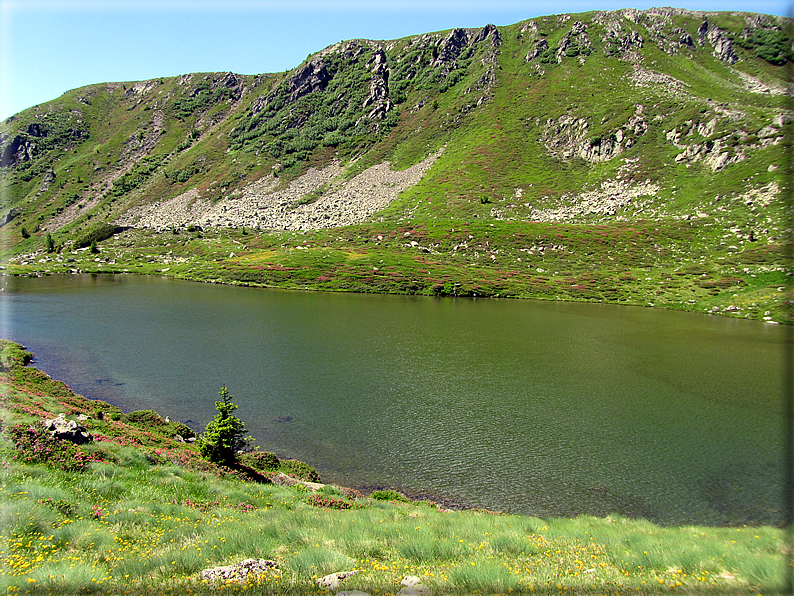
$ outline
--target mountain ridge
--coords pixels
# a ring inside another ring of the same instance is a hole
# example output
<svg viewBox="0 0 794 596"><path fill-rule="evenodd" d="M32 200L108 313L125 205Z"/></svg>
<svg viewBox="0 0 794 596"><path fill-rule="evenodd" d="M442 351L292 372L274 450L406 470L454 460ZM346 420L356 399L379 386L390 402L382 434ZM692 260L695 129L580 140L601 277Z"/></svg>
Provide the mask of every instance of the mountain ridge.
<svg viewBox="0 0 794 596"><path fill-rule="evenodd" d="M692 259L720 288L744 296L757 276L771 274L780 286L789 270L782 256L787 226L782 196L785 139L792 123L786 66L792 61L790 19L751 13L720 13L661 8L542 16L503 27L460 28L390 40L347 40L325 47L288 72L264 74L202 73L128 83L106 83L81 88L7 119L0 129L0 190L5 198L1 218L9 267L13 269L50 245L61 252L101 223L128 229L104 241L129 243L148 251L149 233L175 235L228 228L256 233L265 245L287 246L287 232L327 234L323 246L331 247L344 234L367 251L387 251L371 239L419 227L432 228L439 263L475 286L490 276L494 265L521 272L521 289L507 282L506 293L483 287L483 294L614 301L616 286L630 295L636 262L595 245L576 258L560 256L553 270L554 291L534 293L540 254L506 237L490 237L482 251L461 253L459 238L450 237L464 224L506 231L511 224L534 236L547 225L562 224L589 236L608 225L621 239L626 225L663 226L657 252ZM318 264L294 264L287 252L279 257L295 265L306 287L428 293L441 284L417 279L422 267L401 265L412 281L400 290L360 280L353 284L316 281L337 276ZM662 293L666 306L691 308L684 290L693 290L697 309L710 308L714 287L703 293L693 280L689 287ZM579 296L558 287L600 268L605 277ZM755 289L749 302L781 309L780 296L761 297ZM651 258L654 268L675 270L675 258ZM283 285L284 279L262 276L252 283ZM655 290L641 293L643 303L658 303ZM204 262L217 274L227 264Z"/></svg>

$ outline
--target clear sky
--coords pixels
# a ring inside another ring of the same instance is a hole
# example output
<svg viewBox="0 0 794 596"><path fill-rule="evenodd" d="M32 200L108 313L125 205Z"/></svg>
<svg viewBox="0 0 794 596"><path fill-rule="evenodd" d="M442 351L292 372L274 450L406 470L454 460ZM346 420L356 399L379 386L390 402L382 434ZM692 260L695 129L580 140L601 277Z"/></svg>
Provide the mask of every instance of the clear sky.
<svg viewBox="0 0 794 596"><path fill-rule="evenodd" d="M550 3L531 0L107 0L0 0L0 120L33 105L57 98L65 91L92 83L139 80L197 72L228 71L244 74L285 71L298 65L308 55L338 41L355 38L388 39L458 27L479 27L489 23L506 25L539 15L596 10L613 10L630 6L644 10L655 3L630 0L559 0ZM792 0L690 0L681 7L702 11L741 10L788 15Z"/></svg>

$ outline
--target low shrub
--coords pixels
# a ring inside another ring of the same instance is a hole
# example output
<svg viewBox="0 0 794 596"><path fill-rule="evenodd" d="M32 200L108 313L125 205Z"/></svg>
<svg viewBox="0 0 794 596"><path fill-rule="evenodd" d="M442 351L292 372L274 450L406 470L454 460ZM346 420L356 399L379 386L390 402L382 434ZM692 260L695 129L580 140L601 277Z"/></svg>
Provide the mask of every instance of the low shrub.
<svg viewBox="0 0 794 596"><path fill-rule="evenodd" d="M111 405L103 401L97 400L91 400L92 409L94 417L101 420L107 417L108 419L120 420L122 415L120 408Z"/></svg>
<svg viewBox="0 0 794 596"><path fill-rule="evenodd" d="M242 454L238 459L240 463L251 467L259 471L274 471L279 469L280 460L274 453L257 451Z"/></svg>
<svg viewBox="0 0 794 596"><path fill-rule="evenodd" d="M76 506L63 499L59 499L55 500L49 497L36 501L40 504L51 507L63 515L67 516L76 513Z"/></svg>
<svg viewBox="0 0 794 596"><path fill-rule="evenodd" d="M78 237L74 244L74 249L84 248L105 240L122 229L110 224L99 224L80 237Z"/></svg>
<svg viewBox="0 0 794 596"><path fill-rule="evenodd" d="M403 502L407 503L411 501L404 495L394 490L388 489L390 490L376 490L371 493L370 497L376 500L385 501L392 501Z"/></svg>
<svg viewBox="0 0 794 596"><path fill-rule="evenodd" d="M334 497L339 497L343 496L342 490L339 487L327 484L318 489L317 493L318 493Z"/></svg>
<svg viewBox="0 0 794 596"><path fill-rule="evenodd" d="M45 464L54 468L70 472L81 472L86 470L92 461L100 461L96 454L88 454L82 451L72 443L55 438L41 425L16 424L7 428L6 433L14 444L16 452L12 459L21 462L31 464Z"/></svg>
<svg viewBox="0 0 794 596"><path fill-rule="evenodd" d="M187 439L196 437L196 432L187 425L181 422L177 421L173 421L167 424L168 433L172 436L178 436L183 439Z"/></svg>
<svg viewBox="0 0 794 596"><path fill-rule="evenodd" d="M158 413L153 410L138 410L125 414L123 414L121 418L123 422L145 428L160 427L168 424Z"/></svg>
<svg viewBox="0 0 794 596"><path fill-rule="evenodd" d="M341 491L344 496L349 499L360 500L366 497L359 491L355 489L347 487L341 487Z"/></svg>
<svg viewBox="0 0 794 596"><path fill-rule="evenodd" d="M312 482L320 482L320 477L316 470L305 463L294 459L290 459L286 460L280 460L279 470L284 473L295 477L301 480Z"/></svg>
<svg viewBox="0 0 794 596"><path fill-rule="evenodd" d="M341 499L322 494L315 493L305 499L308 504L318 508L343 510L348 509L361 508L362 505L354 503Z"/></svg>

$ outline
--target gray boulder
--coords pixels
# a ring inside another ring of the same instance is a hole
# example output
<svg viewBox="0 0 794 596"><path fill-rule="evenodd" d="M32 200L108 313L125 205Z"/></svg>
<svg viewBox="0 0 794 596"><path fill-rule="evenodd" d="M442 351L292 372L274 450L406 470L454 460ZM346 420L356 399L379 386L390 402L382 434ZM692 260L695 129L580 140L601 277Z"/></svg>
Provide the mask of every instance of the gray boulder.
<svg viewBox="0 0 794 596"><path fill-rule="evenodd" d="M238 581L245 581L249 575L259 575L269 570L277 567L277 563L273 561L264 559L246 559L236 564L206 569L200 572L201 578L213 582Z"/></svg>
<svg viewBox="0 0 794 596"><path fill-rule="evenodd" d="M83 444L93 442L93 437L84 426L79 425L76 421L65 419L64 414L59 414L55 419L45 421L45 427L53 437L60 439L67 440L76 444Z"/></svg>

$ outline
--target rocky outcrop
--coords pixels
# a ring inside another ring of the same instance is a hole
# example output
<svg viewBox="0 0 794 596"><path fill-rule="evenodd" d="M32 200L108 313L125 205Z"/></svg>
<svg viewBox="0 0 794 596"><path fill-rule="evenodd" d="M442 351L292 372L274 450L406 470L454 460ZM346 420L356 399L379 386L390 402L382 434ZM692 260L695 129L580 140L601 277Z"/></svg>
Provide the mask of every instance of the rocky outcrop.
<svg viewBox="0 0 794 596"><path fill-rule="evenodd" d="M277 563L273 561L264 559L247 559L235 564L206 569L200 572L200 577L205 580L214 583L237 582L244 582L250 577L255 577L278 567Z"/></svg>
<svg viewBox="0 0 794 596"><path fill-rule="evenodd" d="M294 74L284 83L288 95L288 101L293 102L310 93L325 89L333 76L329 69L329 65L322 54L313 58L303 66L296 70ZM269 95L256 99L251 106L251 114L256 115L268 107L279 94L278 89Z"/></svg>
<svg viewBox="0 0 794 596"><path fill-rule="evenodd" d="M32 160L36 154L36 146L31 140L19 135L17 135L10 139L7 137L4 138L0 137L0 144L2 147L0 150L0 167L10 167L26 161Z"/></svg>
<svg viewBox="0 0 794 596"><path fill-rule="evenodd" d="M485 25L472 40L472 44L477 44L489 38L491 39L491 46L497 49L501 47L502 43L501 35L497 27L493 24Z"/></svg>
<svg viewBox="0 0 794 596"><path fill-rule="evenodd" d="M562 62L563 56L573 57L578 56L585 56L592 53L592 46L586 31L586 25L580 21L576 21L571 29L562 39L556 51L556 58L558 63Z"/></svg>
<svg viewBox="0 0 794 596"><path fill-rule="evenodd" d="M289 100L293 102L309 93L324 89L332 77L328 70L328 66L322 58L314 58L292 76L287 83L287 87L290 94Z"/></svg>
<svg viewBox="0 0 794 596"><path fill-rule="evenodd" d="M692 48L694 47L694 42L690 34L684 30L676 27L671 30L674 35L675 42L676 40L680 47L681 46Z"/></svg>
<svg viewBox="0 0 794 596"><path fill-rule="evenodd" d="M525 58L527 62L528 62L542 55L549 49L549 45L546 39L542 38L535 41L534 46L528 53Z"/></svg>
<svg viewBox="0 0 794 596"><path fill-rule="evenodd" d="M719 132L719 119L715 116L700 122L689 120L666 133L666 139L682 152L675 156L676 163L693 163L701 161L715 172L729 165L746 160L748 152L779 144L783 139L782 127L785 121L785 116L781 115L773 119L771 123L754 133L755 140L751 140L747 131ZM732 117L730 112L725 116Z"/></svg>
<svg viewBox="0 0 794 596"><path fill-rule="evenodd" d="M644 134L647 130L647 124L643 116L643 106L638 106L634 115L619 129L601 135L589 136L589 124L588 119L565 115L556 120L549 119L545 124L541 139L549 152L556 157L566 160L578 157L590 162L600 162L608 160L620 154L626 149L634 145L636 138Z"/></svg>
<svg viewBox="0 0 794 596"><path fill-rule="evenodd" d="M567 115L564 115L556 120L550 119L545 124L542 140L548 151L556 157L564 159L569 159L575 156L578 147L586 137L589 125L586 118L579 118Z"/></svg>
<svg viewBox="0 0 794 596"><path fill-rule="evenodd" d="M711 25L705 20L698 30L698 37L700 45L705 45L706 40L712 45L714 55L721 60L733 64L738 61L738 57L733 49L731 41L726 31Z"/></svg>
<svg viewBox="0 0 794 596"><path fill-rule="evenodd" d="M386 54L382 49L378 49L373 55L366 65L372 71L372 78L370 84L370 90L369 94L363 103L362 107L369 110L365 117L371 120L381 120L385 118L388 111L392 108L392 104L388 96L388 83L389 71Z"/></svg>
<svg viewBox="0 0 794 596"><path fill-rule="evenodd" d="M609 56L617 56L622 55L629 51L643 48L644 40L636 30L630 28L625 32L622 25L619 21L611 21L605 24L605 33L602 39L605 54Z"/></svg>
<svg viewBox="0 0 794 596"><path fill-rule="evenodd" d="M748 91L752 93L775 95L781 95L786 93L786 89L781 86L772 86L768 85L759 79L747 73L737 70L736 73L742 80L742 86Z"/></svg>
<svg viewBox="0 0 794 596"><path fill-rule="evenodd" d="M55 180L56 176L55 172L50 168L45 172L41 182L38 189L37 194L39 195L47 191Z"/></svg>
<svg viewBox="0 0 794 596"><path fill-rule="evenodd" d="M93 437L84 426L79 425L76 421L66 419L62 413L55 418L44 422L46 430L55 438L72 442L76 444L83 444L93 442Z"/></svg>
<svg viewBox="0 0 794 596"><path fill-rule="evenodd" d="M456 28L451 31L444 39L441 44L438 52L438 56L434 61L433 66L452 65L464 48L469 45L469 37L466 29Z"/></svg>

